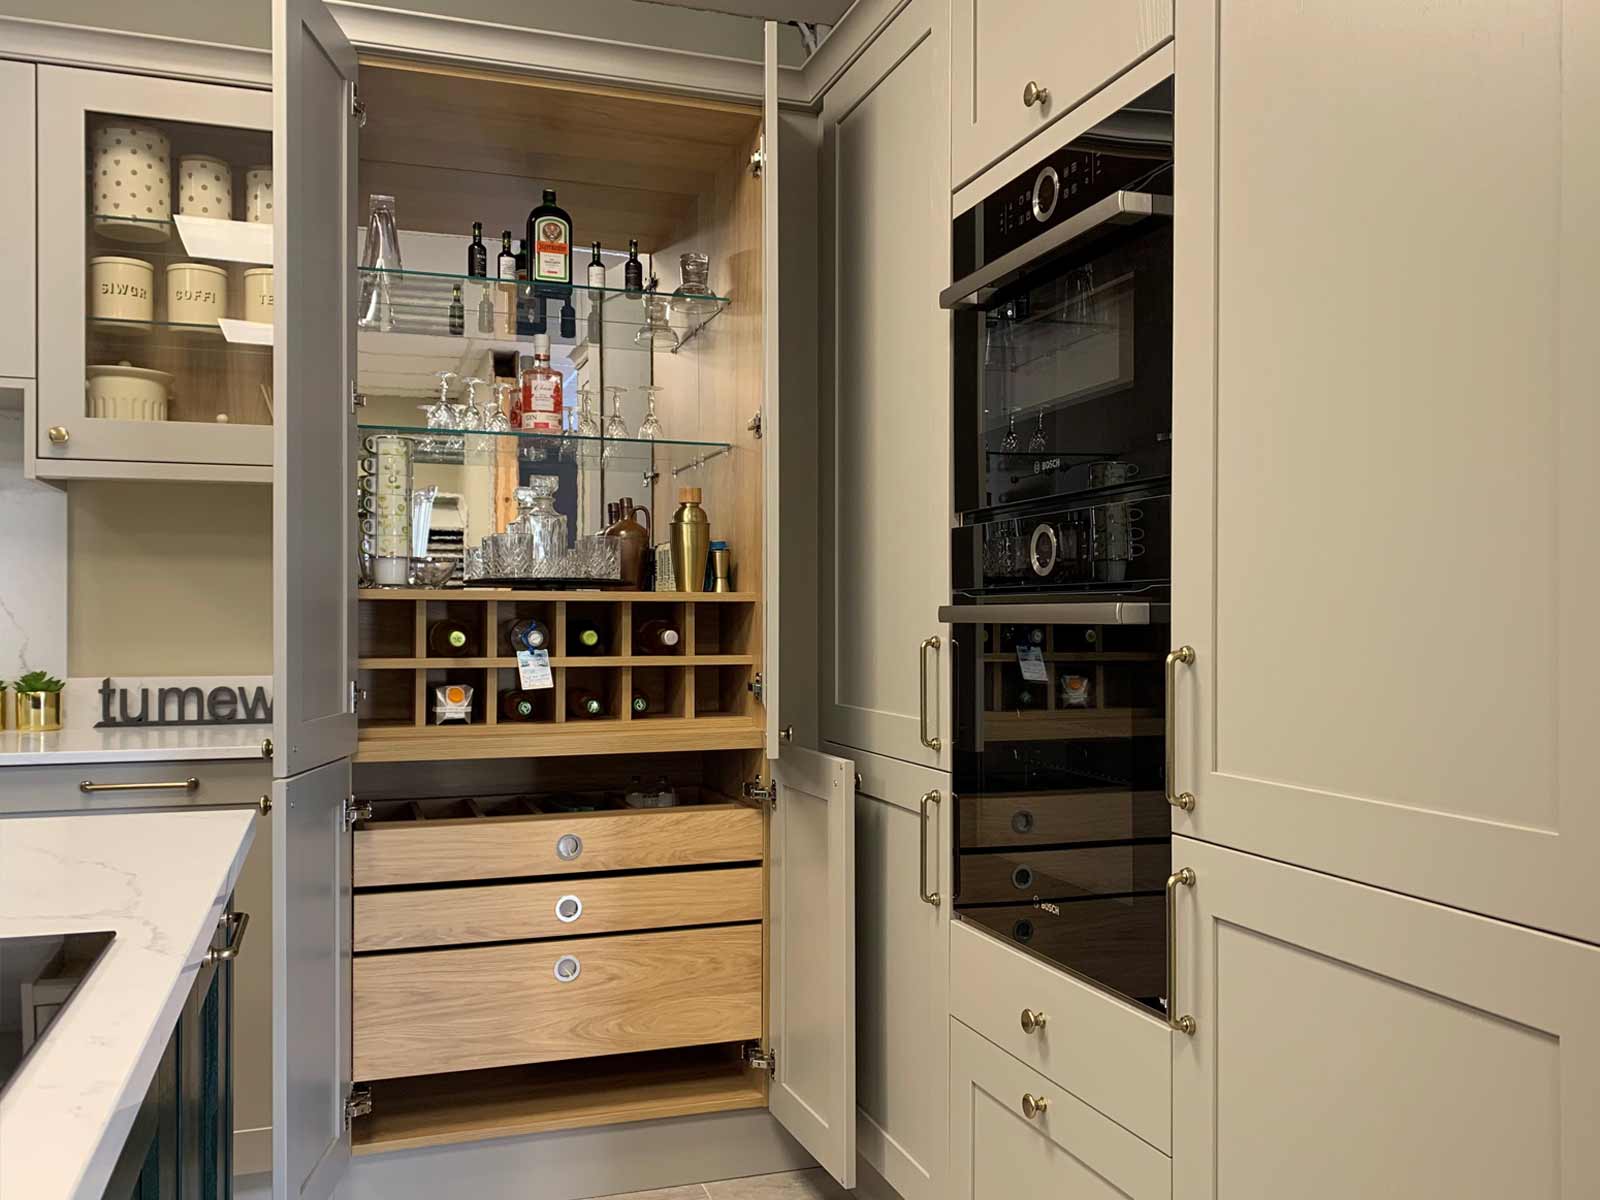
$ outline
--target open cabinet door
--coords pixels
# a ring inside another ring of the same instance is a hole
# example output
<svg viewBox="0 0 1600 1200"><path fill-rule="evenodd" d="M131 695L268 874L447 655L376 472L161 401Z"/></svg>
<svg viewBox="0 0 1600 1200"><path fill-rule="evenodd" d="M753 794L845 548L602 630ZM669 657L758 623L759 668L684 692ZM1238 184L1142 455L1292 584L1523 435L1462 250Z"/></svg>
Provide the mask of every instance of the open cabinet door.
<svg viewBox="0 0 1600 1200"><path fill-rule="evenodd" d="M346 801L351 792L351 763L346 758L288 779L274 779L273 794L273 1200L329 1200L351 1160L351 1138L344 1107L351 1085L351 836L345 826Z"/></svg>
<svg viewBox="0 0 1600 1200"><path fill-rule="evenodd" d="M774 1116L845 1189L855 1187L857 1110L856 1097L855 898L855 765L843 759L790 745L772 765L775 802L770 821L769 974L768 1023L776 1065L768 1104Z"/></svg>
<svg viewBox="0 0 1600 1200"><path fill-rule="evenodd" d="M357 62L354 50L320 0L274 0L274 259L276 298L274 328L274 774L284 778L352 754L356 743L354 693L356 640L353 386L355 366L354 238L357 122L353 114Z"/></svg>

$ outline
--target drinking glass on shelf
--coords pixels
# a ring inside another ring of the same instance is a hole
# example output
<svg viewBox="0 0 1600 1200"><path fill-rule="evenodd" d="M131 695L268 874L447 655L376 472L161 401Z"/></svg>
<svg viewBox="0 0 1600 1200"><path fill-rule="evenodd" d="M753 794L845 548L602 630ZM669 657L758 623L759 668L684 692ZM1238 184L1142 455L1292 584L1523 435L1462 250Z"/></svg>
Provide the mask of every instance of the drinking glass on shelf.
<svg viewBox="0 0 1600 1200"><path fill-rule="evenodd" d="M463 403L457 409L460 422L459 428L475 431L485 429L487 425L487 415L476 399L476 387L486 382L479 378L471 377L464 380L467 390Z"/></svg>
<svg viewBox="0 0 1600 1200"><path fill-rule="evenodd" d="M1015 429L1015 415L1014 411L1008 414L1008 428L1000 446L1001 452L1009 454L1017 451L1019 444L1018 436Z"/></svg>
<svg viewBox="0 0 1600 1200"><path fill-rule="evenodd" d="M618 385L606 385L602 390L609 398L610 415L606 417L603 437L609 440L629 440L632 436L621 413L621 400L626 389ZM615 446L607 444L603 452L603 460L610 461L616 453Z"/></svg>
<svg viewBox="0 0 1600 1200"><path fill-rule="evenodd" d="M1046 436L1043 429L1043 409L1039 413L1037 427L1030 437L1028 451L1034 454L1041 454L1045 452L1047 445Z"/></svg>
<svg viewBox="0 0 1600 1200"><path fill-rule="evenodd" d="M500 433L509 432L512 428L508 414L515 388L514 384L505 380L497 380L492 387L495 400L485 420L484 429L489 432Z"/></svg>
<svg viewBox="0 0 1600 1200"><path fill-rule="evenodd" d="M645 324L635 332L635 343L645 348L675 350L681 342L679 336L670 323L668 299L652 289L644 298Z"/></svg>
<svg viewBox="0 0 1600 1200"><path fill-rule="evenodd" d="M369 217L362 259L361 288L358 327L388 332L395 328L392 286L400 281L402 266L400 246L395 218L393 196L374 194L369 198Z"/></svg>
<svg viewBox="0 0 1600 1200"><path fill-rule="evenodd" d="M593 394L591 386L584 384L579 387L578 394L580 402L577 429L578 436L586 438L597 438L601 436L601 424L592 407Z"/></svg>
<svg viewBox="0 0 1600 1200"><path fill-rule="evenodd" d="M655 385L646 385L641 389L647 394L647 412L639 427L635 436L643 440L654 440L665 436L656 412L656 396L663 389Z"/></svg>
<svg viewBox="0 0 1600 1200"><path fill-rule="evenodd" d="M709 298L711 291L709 280L709 256L702 252L687 252L680 255L681 284L672 298L672 308L690 318L708 315L716 310L717 302Z"/></svg>

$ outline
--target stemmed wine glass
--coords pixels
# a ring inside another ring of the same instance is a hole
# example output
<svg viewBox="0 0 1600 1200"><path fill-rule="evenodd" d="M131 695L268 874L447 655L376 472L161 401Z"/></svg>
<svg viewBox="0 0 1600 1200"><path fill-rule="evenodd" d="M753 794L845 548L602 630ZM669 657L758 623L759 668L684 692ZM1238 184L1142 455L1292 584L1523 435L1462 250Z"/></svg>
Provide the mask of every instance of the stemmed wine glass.
<svg viewBox="0 0 1600 1200"><path fill-rule="evenodd" d="M1047 442L1043 427L1043 410L1041 410L1038 417L1038 423L1036 429L1030 436L1028 447L1028 452L1034 454L1041 454L1046 450Z"/></svg>
<svg viewBox="0 0 1600 1200"><path fill-rule="evenodd" d="M621 413L621 399L627 389L618 385L606 385L602 390L610 399L610 414L605 421L603 437L610 442L616 440L629 440L632 436ZM615 444L607 444L603 451L603 461L610 461L616 453Z"/></svg>
<svg viewBox="0 0 1600 1200"><path fill-rule="evenodd" d="M663 436L663 429L656 413L656 396L663 389L656 385L647 385L642 388L647 394L647 412L636 433L636 437L643 440L655 440Z"/></svg>
<svg viewBox="0 0 1600 1200"><path fill-rule="evenodd" d="M487 423L487 415L476 399L476 389L485 382L482 378L471 377L464 379L467 391L462 403L457 409L459 428L471 431L485 430Z"/></svg>
<svg viewBox="0 0 1600 1200"><path fill-rule="evenodd" d="M484 427L486 431L496 433L508 433L512 428L508 413L515 385L509 381L502 380L494 383L492 390L495 400L485 420Z"/></svg>
<svg viewBox="0 0 1600 1200"><path fill-rule="evenodd" d="M1000 447L1001 452L1008 454L1016 452L1019 445L1018 436L1015 429L1015 414L1013 410L1008 416L1008 429L1002 440Z"/></svg>

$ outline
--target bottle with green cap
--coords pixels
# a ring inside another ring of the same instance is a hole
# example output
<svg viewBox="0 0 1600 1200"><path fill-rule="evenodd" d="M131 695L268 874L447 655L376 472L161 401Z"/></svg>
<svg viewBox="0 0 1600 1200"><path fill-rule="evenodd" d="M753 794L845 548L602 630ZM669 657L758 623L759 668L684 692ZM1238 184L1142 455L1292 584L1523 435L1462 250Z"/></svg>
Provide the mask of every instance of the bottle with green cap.
<svg viewBox="0 0 1600 1200"><path fill-rule="evenodd" d="M604 655L607 651L607 645L603 630L596 622L586 619L570 619L568 625L568 652L573 655L595 656Z"/></svg>
<svg viewBox="0 0 1600 1200"><path fill-rule="evenodd" d="M457 620L447 618L434 622L429 628L427 642L430 656L439 657L465 657L471 652L471 632L465 624Z"/></svg>
<svg viewBox="0 0 1600 1200"><path fill-rule="evenodd" d="M593 719L605 716L605 706L603 700L595 693L582 689L576 689L569 695L569 714L580 719Z"/></svg>

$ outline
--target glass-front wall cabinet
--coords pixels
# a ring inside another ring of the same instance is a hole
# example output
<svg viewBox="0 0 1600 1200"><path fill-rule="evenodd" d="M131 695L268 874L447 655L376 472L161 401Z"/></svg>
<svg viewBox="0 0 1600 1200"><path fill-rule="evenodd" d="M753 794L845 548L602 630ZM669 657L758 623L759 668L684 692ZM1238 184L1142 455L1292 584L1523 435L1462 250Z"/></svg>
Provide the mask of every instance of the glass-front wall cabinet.
<svg viewBox="0 0 1600 1200"><path fill-rule="evenodd" d="M35 450L41 475L269 480L272 449L273 184L270 92L44 66L39 71L39 392Z"/></svg>

